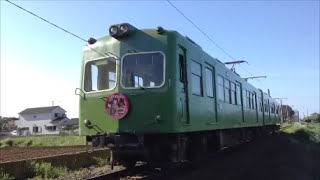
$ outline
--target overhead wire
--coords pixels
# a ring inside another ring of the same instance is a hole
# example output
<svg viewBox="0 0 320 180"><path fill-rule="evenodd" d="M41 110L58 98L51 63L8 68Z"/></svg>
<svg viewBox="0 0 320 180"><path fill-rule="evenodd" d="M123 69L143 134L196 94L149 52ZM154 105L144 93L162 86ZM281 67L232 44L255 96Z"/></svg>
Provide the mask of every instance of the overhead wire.
<svg viewBox="0 0 320 180"><path fill-rule="evenodd" d="M235 58L229 53L224 49L217 43L206 33L197 25L189 18L177 7L171 2L169 1L171 0L165 0L178 12L188 21L197 29L210 41L223 52L229 57L233 60L235 61ZM252 76L253 76L249 71L244 68L239 64L239 66ZM257 79L254 80L258 80L261 84L261 81Z"/></svg>
<svg viewBox="0 0 320 180"><path fill-rule="evenodd" d="M30 11L14 3L9 0L4 0L7 2L24 11L30 14L47 23L63 31L64 32L69 34L87 43L88 43L88 40L86 40L83 38L77 35L76 34L69 31L64 28L61 28L63 27L57 25L54 23L53 23L46 19ZM97 51L91 47L87 44L85 45L95 52L102 56L106 57L105 55Z"/></svg>

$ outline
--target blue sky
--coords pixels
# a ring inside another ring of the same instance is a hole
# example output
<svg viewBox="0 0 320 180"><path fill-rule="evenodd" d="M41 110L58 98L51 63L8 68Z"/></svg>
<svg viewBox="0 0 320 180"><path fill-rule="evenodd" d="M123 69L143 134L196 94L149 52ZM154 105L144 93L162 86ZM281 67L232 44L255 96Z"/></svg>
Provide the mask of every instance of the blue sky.
<svg viewBox="0 0 320 180"><path fill-rule="evenodd" d="M268 79L249 80L253 85L266 91L269 87L272 97L288 97L283 102L292 106L300 111L300 117L308 110L309 114L320 111L319 103L320 99L319 94L319 1L271 1L203 1L199 2L191 1L174 1L172 2L221 46L236 59L243 59L248 61L250 65L236 66L237 72L243 77L254 75L266 75ZM4 116L15 116L25 108L51 105L52 101L66 109L69 116L78 117L78 98L74 93L74 89L80 85L80 72L82 52L85 43L18 9L7 2L1 1L1 105L0 114ZM19 5L61 26L86 39L90 37L98 38L108 34L108 27L112 24L128 22L139 28L153 28L159 25L167 29L176 30L194 40L207 52L214 57L219 58L222 62L230 61L230 58L215 46L165 1L19 1L14 1ZM246 69L250 74L242 69Z"/></svg>

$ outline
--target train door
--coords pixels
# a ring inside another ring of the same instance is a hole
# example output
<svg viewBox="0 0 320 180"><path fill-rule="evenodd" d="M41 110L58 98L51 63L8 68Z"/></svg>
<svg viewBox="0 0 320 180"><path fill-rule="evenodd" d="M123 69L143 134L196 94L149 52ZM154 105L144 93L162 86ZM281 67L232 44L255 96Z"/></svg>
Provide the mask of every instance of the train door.
<svg viewBox="0 0 320 180"><path fill-rule="evenodd" d="M209 100L207 106L208 104L208 112L209 112L208 116L210 117L210 121L209 124L213 124L217 123L217 111L216 106L215 83L215 71L214 67L206 63L205 68L205 77L204 75L205 81L205 94L207 99Z"/></svg>
<svg viewBox="0 0 320 180"><path fill-rule="evenodd" d="M237 81L236 83L236 87L237 105L240 105L241 107L241 116L240 123L244 123L244 104L242 90L242 85L241 83Z"/></svg>
<svg viewBox="0 0 320 180"><path fill-rule="evenodd" d="M185 124L189 124L190 122L189 113L189 109L188 90L187 69L186 57L187 53L185 48L183 46L179 45L178 49L179 69L179 84L178 89L179 95L179 99L181 106L181 112L180 121Z"/></svg>

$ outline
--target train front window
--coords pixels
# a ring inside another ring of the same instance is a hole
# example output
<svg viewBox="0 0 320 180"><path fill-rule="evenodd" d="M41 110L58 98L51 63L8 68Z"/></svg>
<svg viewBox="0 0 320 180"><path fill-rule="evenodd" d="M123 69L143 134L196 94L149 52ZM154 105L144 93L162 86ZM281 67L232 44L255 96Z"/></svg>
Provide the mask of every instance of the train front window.
<svg viewBox="0 0 320 180"><path fill-rule="evenodd" d="M162 86L164 82L164 55L159 52L152 52L150 53L145 53L129 54L124 56L122 62L122 68L121 83L124 88L153 88Z"/></svg>
<svg viewBox="0 0 320 180"><path fill-rule="evenodd" d="M113 89L116 85L116 59L112 57L109 58L91 61L87 62L85 66L85 67L84 90L87 92L104 90L108 90Z"/></svg>

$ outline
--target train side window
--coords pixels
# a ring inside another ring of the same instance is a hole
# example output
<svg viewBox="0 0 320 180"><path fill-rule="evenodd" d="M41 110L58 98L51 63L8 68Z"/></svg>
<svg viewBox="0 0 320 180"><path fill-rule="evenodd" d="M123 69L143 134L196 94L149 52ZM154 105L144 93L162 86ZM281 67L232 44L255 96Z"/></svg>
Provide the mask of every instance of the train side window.
<svg viewBox="0 0 320 180"><path fill-rule="evenodd" d="M250 108L250 95L249 91L246 90L246 107L249 108Z"/></svg>
<svg viewBox="0 0 320 180"><path fill-rule="evenodd" d="M230 81L227 79L225 79L225 102L227 103L231 103L230 96Z"/></svg>
<svg viewBox="0 0 320 180"><path fill-rule="evenodd" d="M206 90L206 95L209 97L213 97L213 74L211 69L205 68L205 74Z"/></svg>
<svg viewBox="0 0 320 180"><path fill-rule="evenodd" d="M198 63L194 61L191 61L191 68L192 78L191 76L192 80L192 92L193 94L202 96L202 69L201 64Z"/></svg>
<svg viewBox="0 0 320 180"><path fill-rule="evenodd" d="M255 91L252 95L252 109L256 109L256 108L255 105L256 107L255 102Z"/></svg>
<svg viewBox="0 0 320 180"><path fill-rule="evenodd" d="M231 104L237 105L236 104L236 84L232 82L231 83Z"/></svg>
<svg viewBox="0 0 320 180"><path fill-rule="evenodd" d="M180 74L180 82L185 83L186 81L186 77L185 64L185 60L183 55L181 54L179 54L179 60Z"/></svg>
<svg viewBox="0 0 320 180"><path fill-rule="evenodd" d="M259 98L259 108L260 112L264 112L263 111L262 98L260 96Z"/></svg>
<svg viewBox="0 0 320 180"><path fill-rule="evenodd" d="M237 105L241 105L241 91L240 86L238 83L236 86L236 103Z"/></svg>
<svg viewBox="0 0 320 180"><path fill-rule="evenodd" d="M224 101L224 78L220 75L218 75L217 78L217 85L218 83L217 87L217 91L218 99L222 101Z"/></svg>
<svg viewBox="0 0 320 180"><path fill-rule="evenodd" d="M265 100L264 103L264 108L265 112L268 112L268 107L267 100Z"/></svg>

